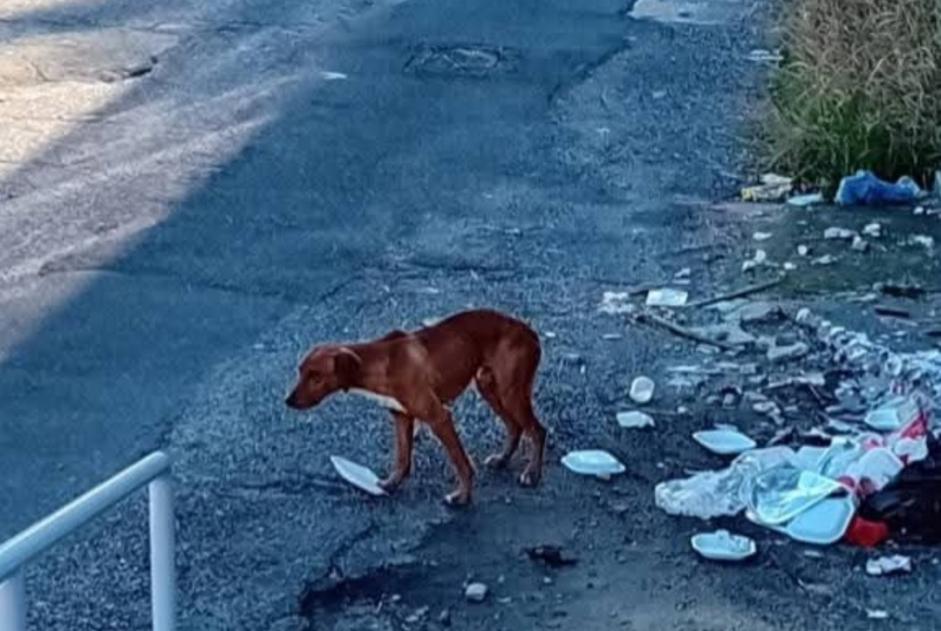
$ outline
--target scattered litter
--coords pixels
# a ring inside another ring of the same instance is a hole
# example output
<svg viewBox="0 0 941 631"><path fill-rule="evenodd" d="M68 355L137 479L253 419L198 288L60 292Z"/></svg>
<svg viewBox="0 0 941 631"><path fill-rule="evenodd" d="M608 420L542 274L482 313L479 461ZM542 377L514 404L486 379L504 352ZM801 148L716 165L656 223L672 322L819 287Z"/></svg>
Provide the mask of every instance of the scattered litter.
<svg viewBox="0 0 941 631"><path fill-rule="evenodd" d="M868 242L864 239L858 235L854 235L851 247L851 249L855 251L864 252L868 249Z"/></svg>
<svg viewBox="0 0 941 631"><path fill-rule="evenodd" d="M877 222L867 224L862 231L864 235L869 236L873 238L880 238L882 235L882 228L881 224Z"/></svg>
<svg viewBox="0 0 941 631"><path fill-rule="evenodd" d="M555 339L557 338L557 334L555 332L551 331L545 331L544 330L543 335L546 339Z"/></svg>
<svg viewBox="0 0 941 631"><path fill-rule="evenodd" d="M908 238L908 243L912 245L918 245L922 246L927 249L933 249L935 244L933 237L926 235L919 234L917 235L913 235Z"/></svg>
<svg viewBox="0 0 941 631"><path fill-rule="evenodd" d="M479 582L472 582L465 587L465 599L470 602L475 603L481 603L486 599L488 592L488 588L486 584Z"/></svg>
<svg viewBox="0 0 941 631"><path fill-rule="evenodd" d="M769 173L762 175L760 179L761 185L746 187L741 190L741 197L743 201L764 202L776 202L784 200L791 191L793 187L793 180L791 178Z"/></svg>
<svg viewBox="0 0 941 631"><path fill-rule="evenodd" d="M798 207L804 207L804 208L824 203L824 199L822 193L813 193L809 194L798 195L790 198L786 201L790 205Z"/></svg>
<svg viewBox="0 0 941 631"><path fill-rule="evenodd" d="M646 302L646 306L673 307L680 307L686 304L688 297L688 292L669 288L663 288L661 289L652 289L647 293Z"/></svg>
<svg viewBox="0 0 941 631"><path fill-rule="evenodd" d="M734 347L728 344L715 340L710 339L698 334L692 330L678 325L670 321L660 317L652 313L645 312L635 315L637 323L646 323L656 325L665 329L683 338L695 341L703 345L716 347L723 350L732 351ZM701 350L706 347L702 346L698 348Z"/></svg>
<svg viewBox="0 0 941 631"><path fill-rule="evenodd" d="M767 232L759 232L761 231L753 233L753 240L761 242L770 239L774 234Z"/></svg>
<svg viewBox="0 0 941 631"><path fill-rule="evenodd" d="M757 249L754 254L752 259L749 259L743 262L741 271L746 272L764 264L767 262L767 254L765 250L761 249Z"/></svg>
<svg viewBox="0 0 941 631"><path fill-rule="evenodd" d="M906 176L901 178L894 184L881 180L870 171L860 170L853 175L844 177L840 183L835 198L836 203L843 206L852 205L875 205L909 203L922 197L924 193L912 178Z"/></svg>
<svg viewBox="0 0 941 631"><path fill-rule="evenodd" d="M639 376L632 381L629 393L630 398L636 403L640 404L644 404L648 403L652 400L655 388L655 384L650 378L643 376Z"/></svg>
<svg viewBox="0 0 941 631"><path fill-rule="evenodd" d="M379 478L374 472L363 466L348 460L340 456L331 456L330 461L342 478L351 484L372 495L379 496L386 495L386 491L379 486Z"/></svg>
<svg viewBox="0 0 941 631"><path fill-rule="evenodd" d="M736 455L755 448L757 444L748 436L734 429L713 429L694 432L692 436L695 441L708 450L718 455Z"/></svg>
<svg viewBox="0 0 941 631"><path fill-rule="evenodd" d="M755 542L750 538L740 535L734 535L726 530L718 530L711 533L702 533L695 535L691 538L691 545L694 550L703 557L711 560L728 561L741 561L754 555L757 550Z"/></svg>
<svg viewBox="0 0 941 631"><path fill-rule="evenodd" d="M836 226L825 229L824 234L824 238L830 240L849 240L854 238L857 234L855 231L840 227L834 227Z"/></svg>
<svg viewBox="0 0 941 631"><path fill-rule="evenodd" d="M685 267L676 272L674 276L674 280L684 280L690 278L692 271L690 267Z"/></svg>
<svg viewBox="0 0 941 631"><path fill-rule="evenodd" d="M752 478L746 490L746 503L756 523L772 526L785 524L827 498L844 487L833 479L812 471L798 468L789 464L782 464L759 473ZM811 530L819 530L819 518L810 521ZM844 527L849 525L848 520Z"/></svg>
<svg viewBox="0 0 941 631"><path fill-rule="evenodd" d="M865 423L877 431L889 432L897 430L915 420L919 413L919 409L917 403L911 399L904 397L898 397L867 413L864 419Z"/></svg>
<svg viewBox="0 0 941 631"><path fill-rule="evenodd" d="M761 63L780 63L783 59L783 55L779 52L766 49L753 49L748 53L747 58L750 61Z"/></svg>
<svg viewBox="0 0 941 631"><path fill-rule="evenodd" d="M902 555L894 555L890 556L885 556L868 560L866 564L866 571L869 576L882 576L900 573L910 573L912 570L912 561L910 557Z"/></svg>
<svg viewBox="0 0 941 631"><path fill-rule="evenodd" d="M341 72L329 71L321 71L321 77L328 81L348 79L347 75Z"/></svg>
<svg viewBox="0 0 941 631"><path fill-rule="evenodd" d="M789 345L779 346L775 345L768 349L767 354L768 360L774 362L783 362L788 361L802 357L809 352L809 348L807 344L803 342L796 342Z"/></svg>
<svg viewBox="0 0 941 631"><path fill-rule="evenodd" d="M916 206L913 210L913 215L918 216L924 215L926 211L924 207L925 206Z"/></svg>
<svg viewBox="0 0 941 631"><path fill-rule="evenodd" d="M631 292L623 292L605 291L602 297L602 301L599 307L599 312L611 315L630 313L634 310L634 306L630 303L631 296Z"/></svg>
<svg viewBox="0 0 941 631"><path fill-rule="evenodd" d="M888 619L889 616L887 611L878 609L866 609L867 618L873 620L883 620Z"/></svg>
<svg viewBox="0 0 941 631"><path fill-rule="evenodd" d="M855 504L851 496L845 496L826 499L804 511L791 520L784 529L784 534L799 542L818 545L831 545L844 537L853 518L855 510Z"/></svg>
<svg viewBox="0 0 941 631"><path fill-rule="evenodd" d="M577 558L564 555L561 547L556 545L540 545L534 547L526 548L525 550L530 559L534 561L541 561L547 566L553 568L558 568L577 564Z"/></svg>
<svg viewBox="0 0 941 631"><path fill-rule="evenodd" d="M820 257L813 259L812 262L813 265L818 265L823 266L830 265L836 262L837 259L833 255L827 254Z"/></svg>
<svg viewBox="0 0 941 631"><path fill-rule="evenodd" d="M882 522L867 520L857 515L853 520L845 535L845 540L851 544L866 548L872 548L884 542L889 536L889 530L887 525Z"/></svg>
<svg viewBox="0 0 941 631"><path fill-rule="evenodd" d="M602 339L606 341L614 341L619 340L623 338L623 334L611 333L607 333L602 335Z"/></svg>
<svg viewBox="0 0 941 631"><path fill-rule="evenodd" d="M628 429L633 429L651 427L655 427L655 421L651 416L643 412L637 411L631 411L627 412L617 412L616 419L620 427Z"/></svg>
<svg viewBox="0 0 941 631"><path fill-rule="evenodd" d="M624 465L611 454L602 450L581 450L569 452L561 460L562 464L571 471L584 475L590 475L605 479L611 476L623 473L626 469Z"/></svg>
<svg viewBox="0 0 941 631"><path fill-rule="evenodd" d="M808 256L808 255L810 251L807 245L798 245L797 248L797 252L799 256L804 257Z"/></svg>

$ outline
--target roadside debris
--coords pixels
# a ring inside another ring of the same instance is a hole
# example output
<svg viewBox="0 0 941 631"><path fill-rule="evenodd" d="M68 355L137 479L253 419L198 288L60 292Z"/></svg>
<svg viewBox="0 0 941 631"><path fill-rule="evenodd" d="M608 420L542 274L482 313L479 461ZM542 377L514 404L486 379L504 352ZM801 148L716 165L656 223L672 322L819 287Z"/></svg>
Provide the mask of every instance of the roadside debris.
<svg viewBox="0 0 941 631"><path fill-rule="evenodd" d="M797 246L797 252L799 256L804 257L808 256L810 251L808 246L802 244Z"/></svg>
<svg viewBox="0 0 941 631"><path fill-rule="evenodd" d="M822 193L811 193L790 197L787 201L788 205L804 208L824 203L824 199Z"/></svg>
<svg viewBox="0 0 941 631"><path fill-rule="evenodd" d="M868 224L863 228L862 233L867 236L874 238L880 238L882 235L882 228L881 224L877 222L873 222Z"/></svg>
<svg viewBox="0 0 941 631"><path fill-rule="evenodd" d="M475 603L482 603L486 598L489 592L487 585L481 582L472 582L465 587L465 598L468 602Z"/></svg>
<svg viewBox="0 0 941 631"><path fill-rule="evenodd" d="M911 558L903 555L893 555L870 559L866 562L866 572L871 576L882 576L901 573L910 573L912 570L912 563Z"/></svg>
<svg viewBox="0 0 941 631"><path fill-rule="evenodd" d="M732 351L736 348L729 344L703 336L690 329L678 325L670 321L648 312L641 312L636 315L635 320L640 323L647 323L659 326L681 337L703 344L716 347L728 351Z"/></svg>
<svg viewBox="0 0 941 631"><path fill-rule="evenodd" d="M772 233L758 231L753 233L753 240L761 242L768 240L773 237Z"/></svg>
<svg viewBox="0 0 941 631"><path fill-rule="evenodd" d="M688 304L687 308L698 308L732 300L738 298L742 298L774 287L780 284L784 281L786 276L782 275L773 280L756 284L750 285L715 296L711 298L696 301Z"/></svg>
<svg viewBox="0 0 941 631"><path fill-rule="evenodd" d="M783 362L788 361L802 357L809 352L809 348L807 344L802 342L796 342L792 344L783 346L774 345L767 350L767 357L770 362Z"/></svg>
<svg viewBox="0 0 941 631"><path fill-rule="evenodd" d="M757 550L755 542L751 539L742 535L735 535L726 530L718 530L711 533L701 533L693 536L690 541L693 549L704 558L712 560L725 561L742 561L754 555Z"/></svg>
<svg viewBox="0 0 941 631"><path fill-rule="evenodd" d="M881 180L870 171L860 170L853 175L844 177L840 183L835 198L836 203L843 206L856 205L874 205L911 203L924 196L924 193L914 180L906 176L901 178L894 184Z"/></svg>
<svg viewBox="0 0 941 631"><path fill-rule="evenodd" d="M570 452L564 456L561 461L564 466L574 473L593 476L607 480L612 476L623 473L626 469L624 465L611 454L602 450L581 450Z"/></svg>
<svg viewBox="0 0 941 631"><path fill-rule="evenodd" d="M754 448L757 446L754 440L739 431L731 429L715 429L695 432L692 436L694 440L709 451L719 455L736 455Z"/></svg>
<svg viewBox="0 0 941 631"><path fill-rule="evenodd" d="M639 376L632 381L629 393L630 398L637 404L647 404L652 400L655 389L655 383L649 378L645 376Z"/></svg>
<svg viewBox="0 0 941 631"><path fill-rule="evenodd" d="M917 235L913 235L908 238L908 243L912 245L919 245L925 248L930 250L934 248L935 244L933 237L926 235L919 234Z"/></svg>
<svg viewBox="0 0 941 631"><path fill-rule="evenodd" d="M753 49L748 53L747 58L750 61L761 63L778 63L783 61L783 55L778 51L773 51L766 49Z"/></svg>
<svg viewBox="0 0 941 631"><path fill-rule="evenodd" d="M655 427L655 421L651 416L643 412L637 411L630 411L626 412L617 412L616 419L620 427L627 429L635 429L651 427Z"/></svg>
<svg viewBox="0 0 941 631"><path fill-rule="evenodd" d="M688 298L688 291L666 288L661 289L653 289L648 292L645 303L647 306L670 307L680 307L685 305Z"/></svg>
<svg viewBox="0 0 941 631"><path fill-rule="evenodd" d="M761 184L754 186L746 187L741 190L741 197L743 201L764 202L776 202L783 201L789 194L793 187L793 179L788 177L782 176L775 174L769 173L761 176L760 180Z"/></svg>
<svg viewBox="0 0 941 631"><path fill-rule="evenodd" d="M742 267L742 271L745 272L749 271L767 263L767 254L765 250L761 249L756 249L752 259L749 259L743 262Z"/></svg>
<svg viewBox="0 0 941 631"><path fill-rule="evenodd" d="M887 611L879 609L866 609L867 619L874 620L885 620L889 618L889 615Z"/></svg>
<svg viewBox="0 0 941 631"><path fill-rule="evenodd" d="M822 266L826 266L835 263L837 259L833 255L827 254L816 258L811 261L812 265Z"/></svg>
<svg viewBox="0 0 941 631"><path fill-rule="evenodd" d="M379 478L372 470L339 456L331 456L330 460L335 469L343 479L360 489L374 496L382 496L388 493L378 485Z"/></svg>
<svg viewBox="0 0 941 631"><path fill-rule="evenodd" d="M825 229L824 234L824 239L831 240L852 240L857 234L855 231L840 227L834 227L836 226Z"/></svg>

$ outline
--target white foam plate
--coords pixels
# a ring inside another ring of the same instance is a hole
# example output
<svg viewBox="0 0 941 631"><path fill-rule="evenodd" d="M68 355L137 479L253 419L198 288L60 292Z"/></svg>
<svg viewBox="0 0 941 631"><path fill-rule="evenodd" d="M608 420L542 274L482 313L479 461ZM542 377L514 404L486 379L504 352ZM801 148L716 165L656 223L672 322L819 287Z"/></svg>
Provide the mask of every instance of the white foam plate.
<svg viewBox="0 0 941 631"><path fill-rule="evenodd" d="M856 508L853 498L847 494L843 496L825 499L797 516L784 527L783 532L797 541L820 545L827 545L837 542L843 537L853 518Z"/></svg>
<svg viewBox="0 0 941 631"><path fill-rule="evenodd" d="M378 485L379 479L377 475L370 469L339 456L331 456L330 459L332 464L341 477L349 483L366 492L372 495L378 496L387 495L386 491Z"/></svg>
<svg viewBox="0 0 941 631"><path fill-rule="evenodd" d="M725 561L738 561L746 559L755 554L757 550L755 542L749 538L741 535L734 535L725 530L718 530L711 533L701 533L693 536L690 541L693 548L697 553L707 559Z"/></svg>
<svg viewBox="0 0 941 631"><path fill-rule="evenodd" d="M602 450L583 450L570 452L561 458L562 464L571 471L584 475L592 475L604 478L608 476L623 473L627 468L611 454Z"/></svg>
<svg viewBox="0 0 941 631"><path fill-rule="evenodd" d="M693 434L693 439L703 447L714 453L722 455L735 455L753 449L757 446L756 442L746 435L734 430L724 429L698 431Z"/></svg>

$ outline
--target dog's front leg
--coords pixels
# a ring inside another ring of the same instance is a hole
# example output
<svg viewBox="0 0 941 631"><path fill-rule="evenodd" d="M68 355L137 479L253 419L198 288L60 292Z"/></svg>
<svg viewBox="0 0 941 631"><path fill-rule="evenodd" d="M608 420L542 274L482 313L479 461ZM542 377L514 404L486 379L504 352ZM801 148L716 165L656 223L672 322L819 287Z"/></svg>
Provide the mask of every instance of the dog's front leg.
<svg viewBox="0 0 941 631"><path fill-rule="evenodd" d="M445 503L452 505L466 505L471 501L471 497L474 473L473 467L463 448L455 429L453 418L449 410L442 405L438 404L430 412L427 423L435 435L442 444L451 460L458 478L458 488L445 496Z"/></svg>
<svg viewBox="0 0 941 631"><path fill-rule="evenodd" d="M398 412L392 412L395 428L395 451L392 471L387 478L378 483L386 492L394 492L411 471L414 434L414 420L411 416Z"/></svg>

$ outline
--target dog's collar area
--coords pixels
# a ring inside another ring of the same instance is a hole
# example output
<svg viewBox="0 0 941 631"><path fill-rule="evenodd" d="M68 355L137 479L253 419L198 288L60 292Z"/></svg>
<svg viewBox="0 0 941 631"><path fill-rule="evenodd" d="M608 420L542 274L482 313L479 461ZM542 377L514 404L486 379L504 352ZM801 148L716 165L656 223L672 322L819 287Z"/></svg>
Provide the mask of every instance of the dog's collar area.
<svg viewBox="0 0 941 631"><path fill-rule="evenodd" d="M376 403L381 407L394 411L402 413L406 411L403 405L395 398L380 394L361 388L349 388L348 393L366 398Z"/></svg>

